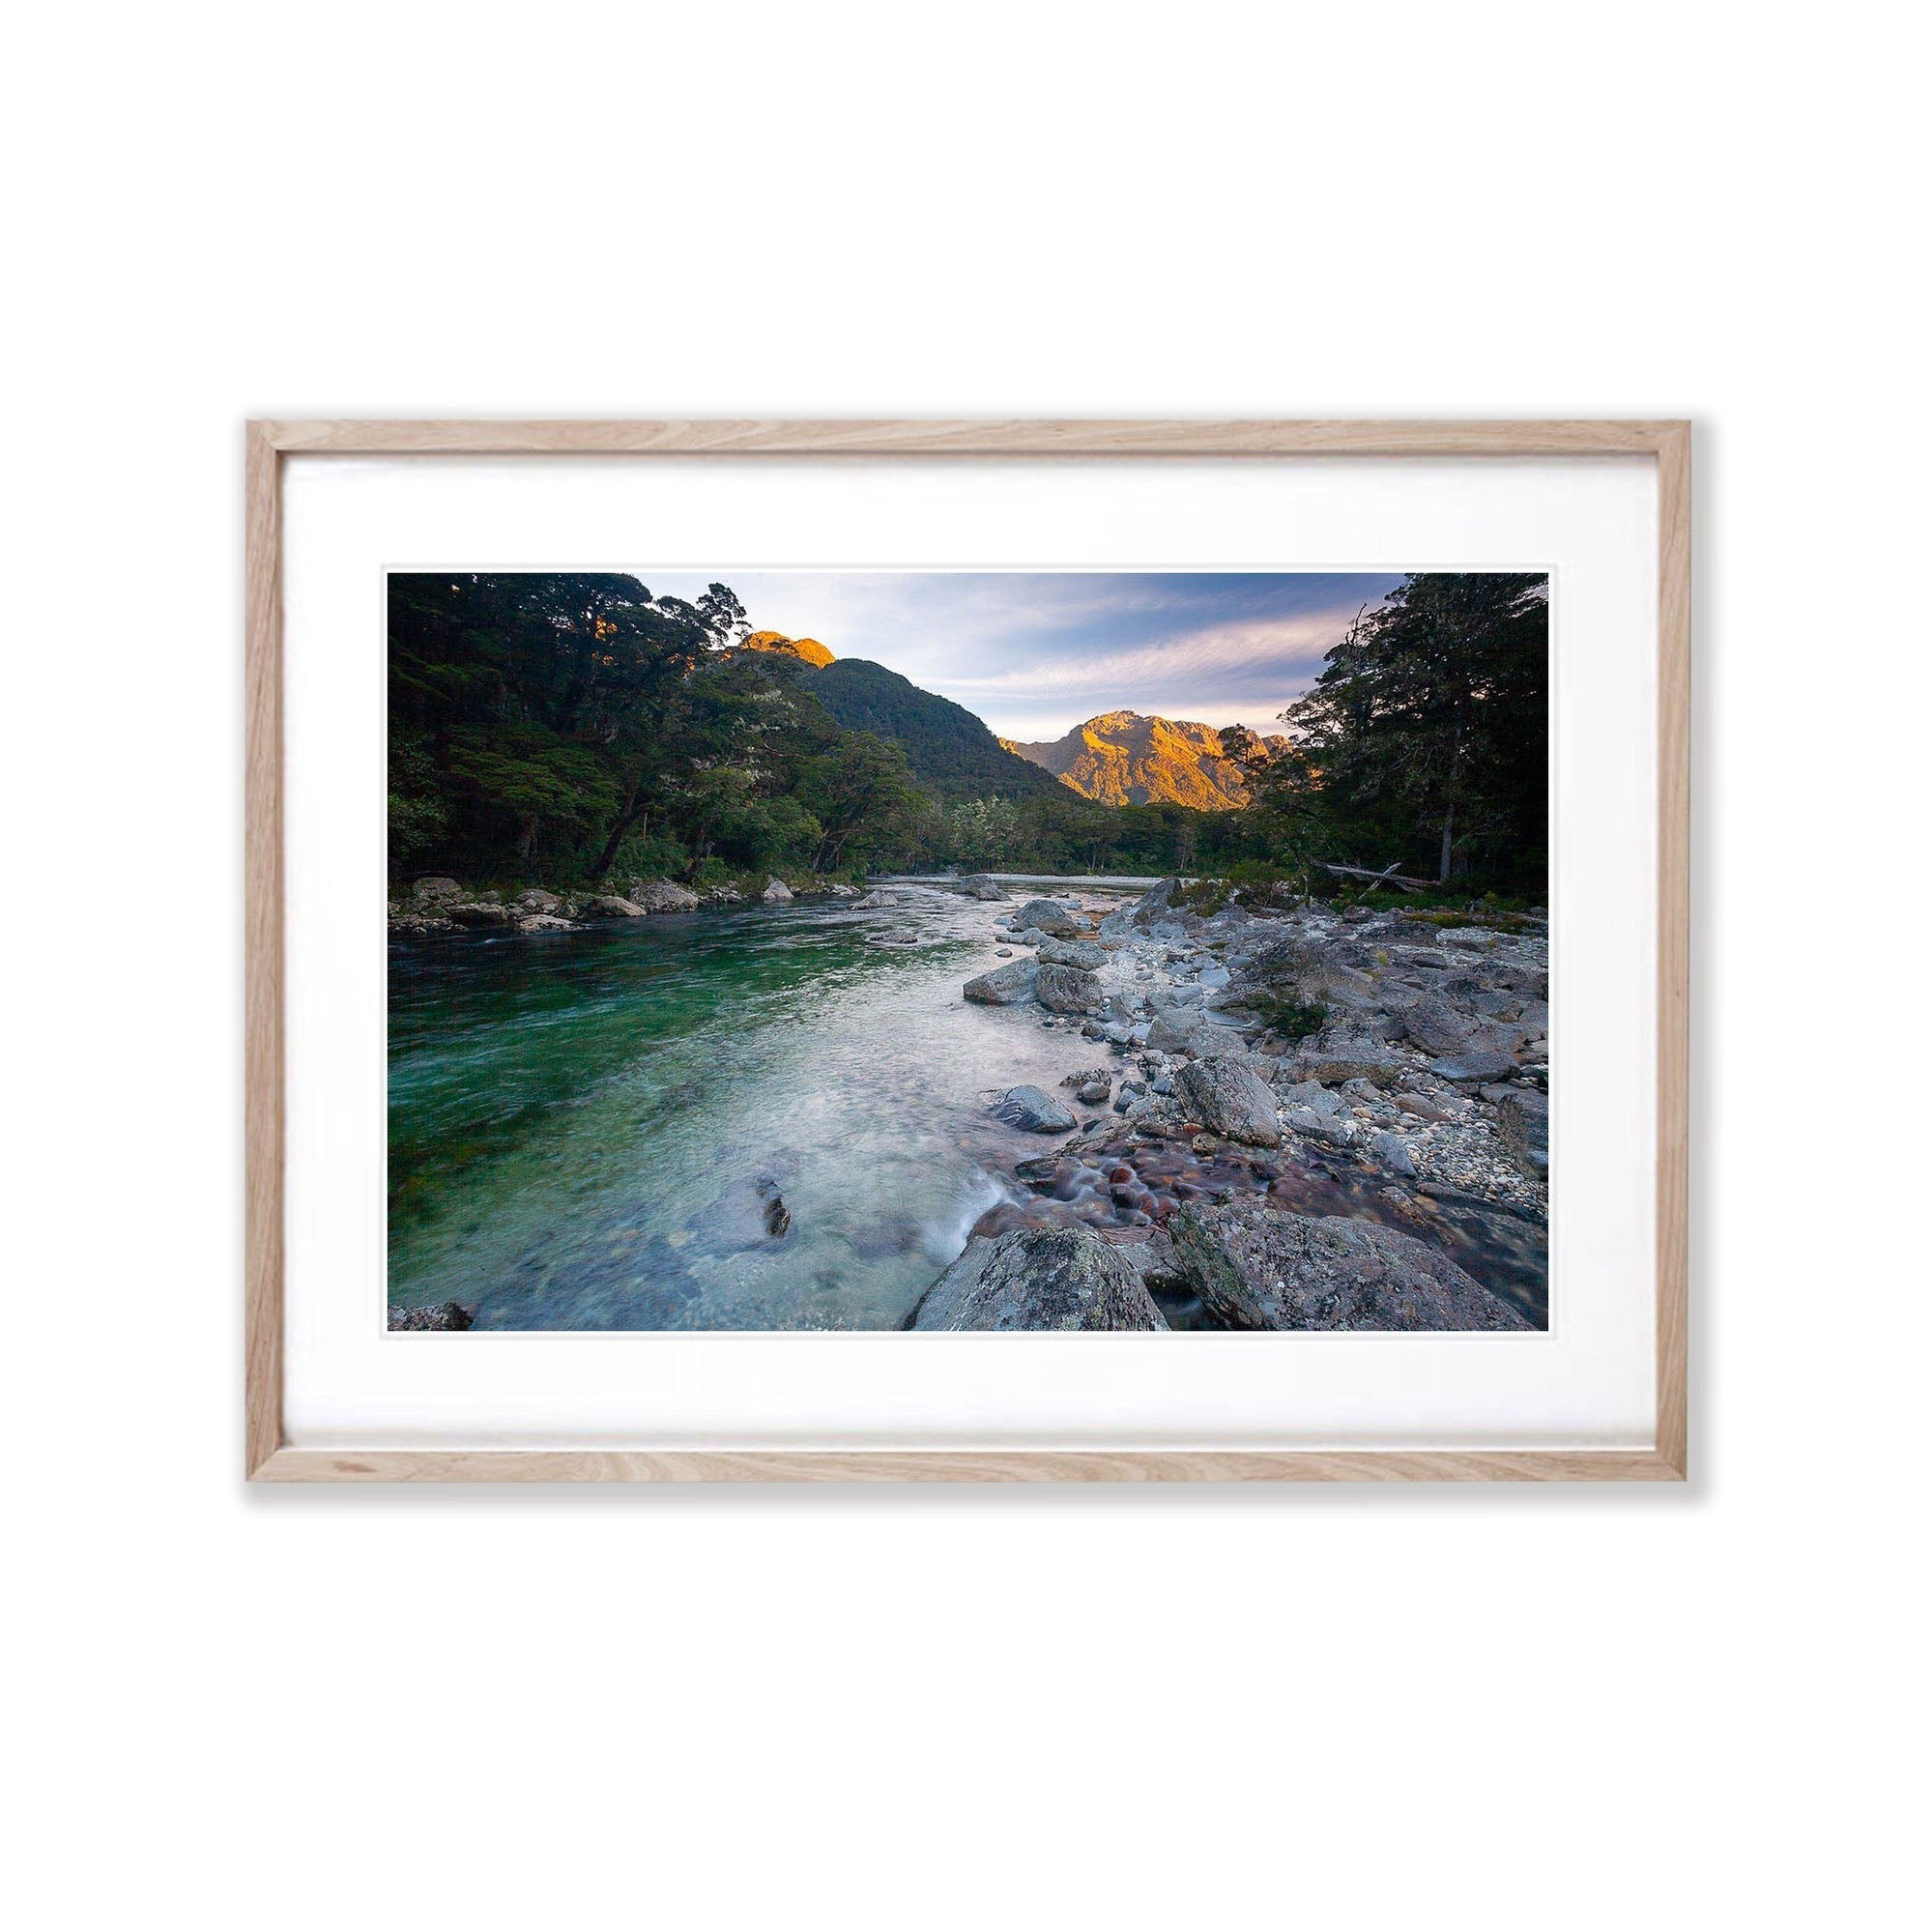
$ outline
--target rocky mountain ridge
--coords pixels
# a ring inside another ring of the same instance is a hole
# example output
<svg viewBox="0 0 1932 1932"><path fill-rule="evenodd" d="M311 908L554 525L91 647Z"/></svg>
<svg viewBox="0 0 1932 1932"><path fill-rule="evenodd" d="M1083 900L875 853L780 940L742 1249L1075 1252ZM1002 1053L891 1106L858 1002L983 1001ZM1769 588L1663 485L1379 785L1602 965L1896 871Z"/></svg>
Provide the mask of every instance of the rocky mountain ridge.
<svg viewBox="0 0 1932 1932"><path fill-rule="evenodd" d="M1204 724L1118 709L1090 718L1058 740L1037 744L999 738L1002 748L1049 771L1079 794L1108 805L1172 803L1203 810L1228 810L1247 803L1249 793L1240 765L1223 756L1220 732Z"/></svg>

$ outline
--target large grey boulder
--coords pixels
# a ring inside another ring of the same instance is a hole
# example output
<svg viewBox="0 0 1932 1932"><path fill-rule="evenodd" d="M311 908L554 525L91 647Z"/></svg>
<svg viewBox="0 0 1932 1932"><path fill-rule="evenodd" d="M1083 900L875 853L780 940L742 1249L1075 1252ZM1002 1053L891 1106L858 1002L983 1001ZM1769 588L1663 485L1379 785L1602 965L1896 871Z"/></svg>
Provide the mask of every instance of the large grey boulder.
<svg viewBox="0 0 1932 1932"><path fill-rule="evenodd" d="M1163 1330L1168 1326L1136 1269L1114 1247L1084 1226L1016 1229L995 1237L976 1237L921 1298L905 1325L914 1331L1025 1331Z"/></svg>
<svg viewBox="0 0 1932 1932"><path fill-rule="evenodd" d="M1454 1054L1466 1044L1477 1024L1474 1020L1456 1011L1438 998L1421 999L1406 1009L1402 1016L1406 1032L1420 1047L1432 1055Z"/></svg>
<svg viewBox="0 0 1932 1932"><path fill-rule="evenodd" d="M682 912L697 908L702 903L698 894L669 880L658 879L634 880L628 898L648 913Z"/></svg>
<svg viewBox="0 0 1932 1932"><path fill-rule="evenodd" d="M764 902L768 905L788 905L793 903L794 896L789 887L777 878L771 876L762 895Z"/></svg>
<svg viewBox="0 0 1932 1932"><path fill-rule="evenodd" d="M503 927L511 924L512 915L508 908L499 905L482 902L452 904L446 908L445 916L461 927Z"/></svg>
<svg viewBox="0 0 1932 1932"><path fill-rule="evenodd" d="M1182 888L1179 878L1161 879L1133 908L1133 924L1144 930L1171 918L1170 908L1173 895Z"/></svg>
<svg viewBox="0 0 1932 1932"><path fill-rule="evenodd" d="M1263 1197L1245 1196L1217 1206L1187 1203L1166 1223L1180 1270L1212 1313L1232 1328L1271 1330L1525 1330L1532 1325L1514 1307L1476 1281L1440 1251L1378 1224L1338 1217L1306 1217L1269 1205Z"/></svg>
<svg viewBox="0 0 1932 1932"><path fill-rule="evenodd" d="M1015 960L966 982L963 995L968 1002L994 1005L1024 1003L1031 999L1040 967L1031 960Z"/></svg>
<svg viewBox="0 0 1932 1932"><path fill-rule="evenodd" d="M854 909L876 910L895 907L900 903L897 895L880 888L875 888L854 901Z"/></svg>
<svg viewBox="0 0 1932 1932"><path fill-rule="evenodd" d="M1409 1063L1396 1057L1381 1041L1365 1034L1326 1032L1316 1038L1301 1041L1288 1064L1295 1080L1334 1084L1352 1078L1364 1078L1380 1086L1389 1085L1408 1072Z"/></svg>
<svg viewBox="0 0 1932 1932"><path fill-rule="evenodd" d="M967 875L957 881L957 890L976 900L985 902L1005 901L1008 896L1002 887L988 875Z"/></svg>
<svg viewBox="0 0 1932 1932"><path fill-rule="evenodd" d="M535 912L519 915L515 921L515 931L524 934L536 934L548 932L562 932L572 930L572 922L566 918L547 913Z"/></svg>
<svg viewBox="0 0 1932 1932"><path fill-rule="evenodd" d="M1189 1062L1175 1078L1175 1092L1187 1108L1209 1130L1247 1144L1273 1147L1281 1144L1282 1134L1272 1091L1239 1053L1219 1053Z"/></svg>
<svg viewBox="0 0 1932 1932"><path fill-rule="evenodd" d="M1090 969L1104 965L1108 957L1107 949L1093 940L1068 940L1046 937L1038 944L1036 956L1042 965L1055 965L1072 966Z"/></svg>
<svg viewBox="0 0 1932 1932"><path fill-rule="evenodd" d="M512 903L513 909L521 913L554 915L563 911L563 902L559 896L541 888L528 888L519 894Z"/></svg>
<svg viewBox="0 0 1932 1932"><path fill-rule="evenodd" d="M1061 902L1046 899L1035 899L1023 904L1014 914L1014 929L1023 932L1033 929L1051 937L1075 937L1080 931L1072 908Z"/></svg>
<svg viewBox="0 0 1932 1932"><path fill-rule="evenodd" d="M1430 1070L1440 1078L1457 1082L1476 1082L1498 1080L1514 1074L1517 1066L1513 1055L1502 1052L1485 1049L1472 1049L1458 1053L1436 1058L1430 1062Z"/></svg>
<svg viewBox="0 0 1932 1932"><path fill-rule="evenodd" d="M453 879L439 876L420 879L415 881L411 895L413 904L419 911L458 903L465 898L464 888Z"/></svg>
<svg viewBox="0 0 1932 1932"><path fill-rule="evenodd" d="M1094 973L1077 966L1052 964L1038 966L1035 993L1041 1004L1054 1012L1077 1013L1100 1004L1102 994L1100 981Z"/></svg>
<svg viewBox="0 0 1932 1932"><path fill-rule="evenodd" d="M1037 1086L1024 1085L1009 1090L994 1110L1007 1124L1028 1132L1051 1134L1071 1132L1079 1123L1071 1111Z"/></svg>
<svg viewBox="0 0 1932 1932"><path fill-rule="evenodd" d="M579 907L579 916L588 919L636 918L645 916L644 908L625 898L608 894L590 897Z"/></svg>

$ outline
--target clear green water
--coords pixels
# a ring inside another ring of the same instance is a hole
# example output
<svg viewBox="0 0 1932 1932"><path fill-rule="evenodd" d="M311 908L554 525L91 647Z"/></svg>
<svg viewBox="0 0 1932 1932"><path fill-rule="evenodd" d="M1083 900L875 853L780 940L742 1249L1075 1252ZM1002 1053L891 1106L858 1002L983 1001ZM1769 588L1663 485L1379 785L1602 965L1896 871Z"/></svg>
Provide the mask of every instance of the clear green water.
<svg viewBox="0 0 1932 1932"><path fill-rule="evenodd" d="M967 1006L963 982L996 964L994 916L1009 908L935 895L917 907L872 914L805 906L623 921L571 934L393 941L389 953L389 1265L392 1306L460 1300L486 1329L895 1327L965 1240L977 1216L1010 1194L996 1173L1045 1144L993 1119L987 1102L1022 1081L1057 1090L1062 1075L1106 1059L1106 1049L1039 1024L1038 1009ZM912 924L933 939L915 950L869 946L865 935ZM793 1219L782 1237L767 1231L764 1201L775 1187Z"/></svg>

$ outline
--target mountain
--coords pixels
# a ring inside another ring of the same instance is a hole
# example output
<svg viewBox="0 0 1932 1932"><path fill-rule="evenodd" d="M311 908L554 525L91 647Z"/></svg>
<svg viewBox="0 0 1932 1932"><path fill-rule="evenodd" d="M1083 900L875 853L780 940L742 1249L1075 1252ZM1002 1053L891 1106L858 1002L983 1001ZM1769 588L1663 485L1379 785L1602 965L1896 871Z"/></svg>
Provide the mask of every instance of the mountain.
<svg viewBox="0 0 1932 1932"><path fill-rule="evenodd" d="M1031 744L999 739L1006 750L1055 775L1060 782L1085 796L1110 805L1169 802L1209 811L1244 805L1249 794L1239 765L1222 756L1219 732L1206 725L1122 710L1093 717L1056 741Z"/></svg>
<svg viewBox="0 0 1932 1932"><path fill-rule="evenodd" d="M822 643L810 638L793 639L774 631L763 630L750 633L741 642L741 648L751 649L793 656L814 667L823 667L834 663L833 655Z"/></svg>
<svg viewBox="0 0 1932 1932"><path fill-rule="evenodd" d="M903 677L868 660L846 658L805 672L798 678L842 727L896 740L902 745L914 779L945 801L1000 796L1010 800L1056 790L1056 781L1036 764L1007 752L977 716L946 699L921 689Z"/></svg>

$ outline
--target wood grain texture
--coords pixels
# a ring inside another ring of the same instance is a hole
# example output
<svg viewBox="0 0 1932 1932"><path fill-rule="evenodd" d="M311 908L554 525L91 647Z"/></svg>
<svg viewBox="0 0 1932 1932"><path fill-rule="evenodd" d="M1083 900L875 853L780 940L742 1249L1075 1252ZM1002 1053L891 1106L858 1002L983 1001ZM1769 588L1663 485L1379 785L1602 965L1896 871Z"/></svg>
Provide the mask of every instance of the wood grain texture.
<svg viewBox="0 0 1932 1932"><path fill-rule="evenodd" d="M254 425L279 452L317 454L598 454L1110 457L1288 455L1526 456L1660 453L1678 425L1660 421L1389 421L828 420L275 420Z"/></svg>
<svg viewBox="0 0 1932 1932"><path fill-rule="evenodd" d="M263 1483L836 1482L1671 1482L1687 1474L1690 502L1689 424L1680 421L1292 422L1288 421L273 421L249 423L246 449L246 1066L245 1471ZM730 1451L297 1449L282 1442L284 1107L283 1072L281 460L283 453L1119 457L1304 456L1517 457L1651 455L1659 465L1658 1089L1656 1448L1643 1451L1342 1452L1185 1449L882 1451L854 1449Z"/></svg>
<svg viewBox="0 0 1932 1932"><path fill-rule="evenodd" d="M818 1483L1302 1482L1462 1482L1676 1481L1682 1472L1653 1451L1457 1452L1149 1450L942 1451L786 1450L744 1451L383 1450L356 1451L284 1448L254 1471L258 1480L278 1483L814 1482Z"/></svg>
<svg viewBox="0 0 1932 1932"><path fill-rule="evenodd" d="M1690 424L1676 422L1658 453L1658 708L1657 1186L1657 1451L1680 1475L1687 1474L1687 1336L1688 1307L1690 711L1691 517Z"/></svg>
<svg viewBox="0 0 1932 1932"><path fill-rule="evenodd" d="M255 1474L280 1447L283 1323L283 1185L285 1149L282 1033L283 966L282 662L280 460L272 440L257 423L248 425L245 481L245 1057L246 1163L245 1261L245 1468Z"/></svg>

